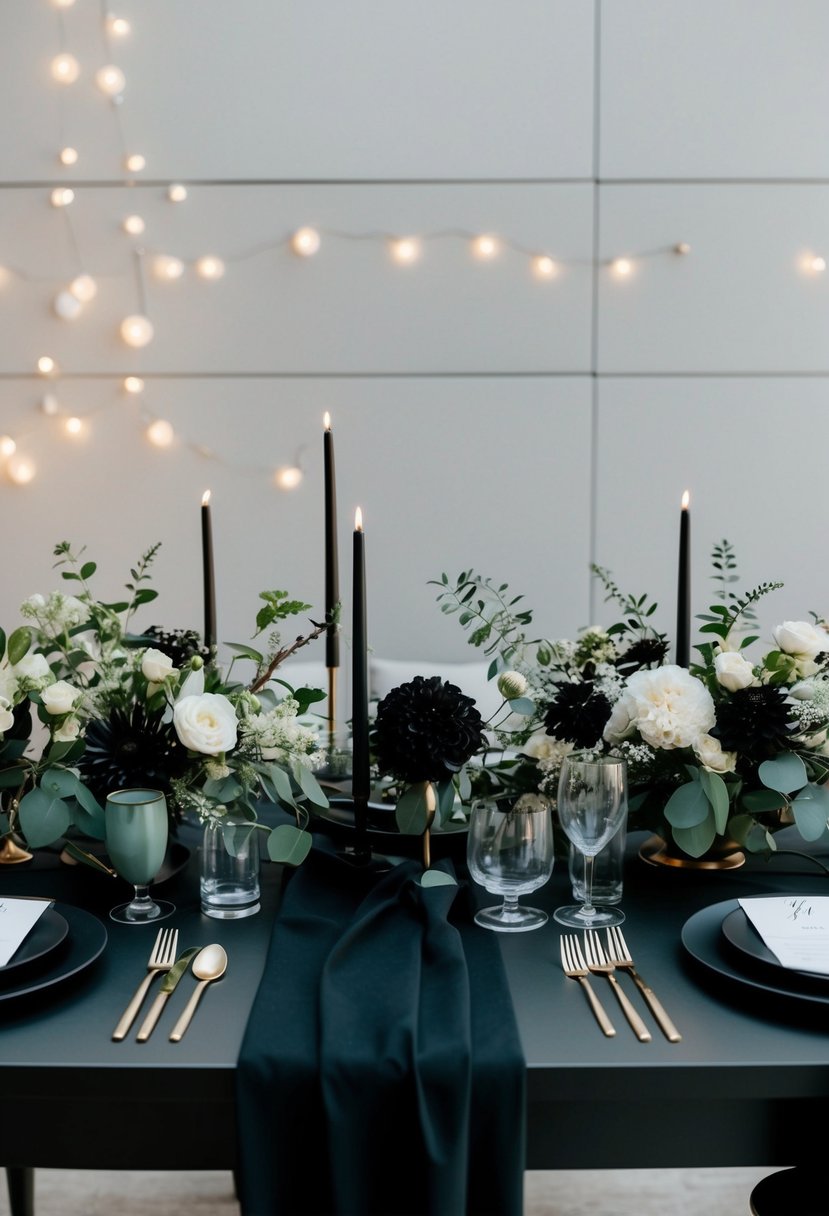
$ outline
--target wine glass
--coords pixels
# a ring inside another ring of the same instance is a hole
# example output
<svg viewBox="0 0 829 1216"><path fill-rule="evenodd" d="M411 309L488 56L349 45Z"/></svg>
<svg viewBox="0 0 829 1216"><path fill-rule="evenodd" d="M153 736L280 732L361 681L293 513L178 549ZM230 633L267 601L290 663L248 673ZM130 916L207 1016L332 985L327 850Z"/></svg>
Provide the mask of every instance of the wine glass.
<svg viewBox="0 0 829 1216"><path fill-rule="evenodd" d="M106 801L105 816L105 830L107 853L117 873L135 887L135 895L131 901L110 910L111 919L122 923L135 924L164 919L175 910L174 904L164 901L154 901L149 894L149 886L161 867L167 846L168 824L166 801L163 792L146 789L124 789L109 794Z"/></svg>
<svg viewBox="0 0 829 1216"><path fill-rule="evenodd" d="M503 932L520 932L538 928L548 920L547 914L539 909L519 906L518 897L544 885L551 876L554 858L552 822L550 804L544 799L534 795L522 795L514 805L501 807L494 801L483 800L473 804L469 828L467 858L472 878L490 892L503 895L503 904L479 910L474 917L476 923L486 928Z"/></svg>
<svg viewBox="0 0 829 1216"><path fill-rule="evenodd" d="M565 833L584 857L584 904L558 908L553 915L556 921L569 927L587 929L621 924L626 917L619 909L606 906L596 908L592 901L593 865L595 857L621 826L627 812L627 789L626 762L621 758L597 755L592 752L573 752L563 760L559 782L557 806L559 821Z"/></svg>

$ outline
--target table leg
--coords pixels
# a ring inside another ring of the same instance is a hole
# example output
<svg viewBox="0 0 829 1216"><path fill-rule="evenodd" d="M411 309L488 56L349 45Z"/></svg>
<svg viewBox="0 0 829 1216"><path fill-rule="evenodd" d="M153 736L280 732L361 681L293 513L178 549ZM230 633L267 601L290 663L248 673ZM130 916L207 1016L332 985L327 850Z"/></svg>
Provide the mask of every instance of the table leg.
<svg viewBox="0 0 829 1216"><path fill-rule="evenodd" d="M34 1216L34 1169L27 1167L6 1167L7 1184L11 1216Z"/></svg>

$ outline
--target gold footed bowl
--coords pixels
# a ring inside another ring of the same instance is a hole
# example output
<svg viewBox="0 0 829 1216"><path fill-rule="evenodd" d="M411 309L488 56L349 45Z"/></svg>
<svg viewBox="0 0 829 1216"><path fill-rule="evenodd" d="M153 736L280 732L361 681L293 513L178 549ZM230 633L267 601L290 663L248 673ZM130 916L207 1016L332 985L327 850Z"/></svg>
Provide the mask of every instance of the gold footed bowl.
<svg viewBox="0 0 829 1216"><path fill-rule="evenodd" d="M0 840L0 864L19 864L28 861L32 859L33 854L16 843L12 834L8 834Z"/></svg>
<svg viewBox="0 0 829 1216"><path fill-rule="evenodd" d="M746 862L745 854L737 842L727 837L717 837L713 845L698 858L691 857L681 852L676 844L657 835L648 838L640 847L639 855L642 860L651 865L692 871L709 870L732 870L740 867Z"/></svg>

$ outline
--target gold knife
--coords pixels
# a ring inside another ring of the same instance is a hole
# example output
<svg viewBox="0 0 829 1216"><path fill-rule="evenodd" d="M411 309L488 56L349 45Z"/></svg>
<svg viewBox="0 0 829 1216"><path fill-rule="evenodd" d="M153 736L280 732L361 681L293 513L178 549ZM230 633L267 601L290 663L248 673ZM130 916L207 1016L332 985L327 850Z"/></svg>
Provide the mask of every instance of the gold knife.
<svg viewBox="0 0 829 1216"><path fill-rule="evenodd" d="M149 1038L167 1001L178 983L187 970L191 961L195 955L199 953L199 947L188 949L181 954L162 982L158 993L137 1035L137 1041L144 1042Z"/></svg>

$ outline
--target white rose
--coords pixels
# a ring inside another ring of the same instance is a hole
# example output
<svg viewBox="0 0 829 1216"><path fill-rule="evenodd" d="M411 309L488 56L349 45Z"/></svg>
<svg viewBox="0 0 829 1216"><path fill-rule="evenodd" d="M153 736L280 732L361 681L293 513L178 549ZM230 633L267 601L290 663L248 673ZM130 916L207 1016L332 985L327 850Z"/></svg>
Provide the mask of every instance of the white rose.
<svg viewBox="0 0 829 1216"><path fill-rule="evenodd" d="M694 745L694 751L702 766L713 773L723 774L733 772L737 759L737 752L724 752L719 741L707 733L699 737Z"/></svg>
<svg viewBox="0 0 829 1216"><path fill-rule="evenodd" d="M80 730L80 722L75 716L70 716L65 719L57 730L55 730L52 737L54 742L72 742L78 737Z"/></svg>
<svg viewBox="0 0 829 1216"><path fill-rule="evenodd" d="M561 745L559 741L545 732L540 732L531 736L519 750L524 754L539 761L551 759L557 752Z"/></svg>
<svg viewBox="0 0 829 1216"><path fill-rule="evenodd" d="M14 716L12 711L10 702L8 702L6 698L0 697L0 733L4 733L12 727L14 723Z"/></svg>
<svg viewBox="0 0 829 1216"><path fill-rule="evenodd" d="M53 674L44 655L37 653L27 653L12 669L16 676L33 684L44 682L52 682Z"/></svg>
<svg viewBox="0 0 829 1216"><path fill-rule="evenodd" d="M82 693L64 680L59 680L44 688L41 693L42 702L47 712L51 715L62 715L70 712Z"/></svg>
<svg viewBox="0 0 829 1216"><path fill-rule="evenodd" d="M813 660L820 653L829 651L829 638L825 631L808 622L800 621L785 621L772 632L779 650L803 659Z"/></svg>
<svg viewBox="0 0 829 1216"><path fill-rule="evenodd" d="M200 695L192 695L181 698L174 707L173 718L175 729L182 744L189 749L207 755L217 755L235 746L237 735L237 719L234 707L226 697L220 694L205 693Z"/></svg>
<svg viewBox="0 0 829 1216"><path fill-rule="evenodd" d="M625 736L624 715L628 715L631 725L638 730L644 742L657 749L672 749L692 746L701 735L707 733L716 721L713 699L703 683L683 668L669 664L653 671L647 670L634 673L628 680L622 697L617 704L605 729L605 738L612 742L618 741L610 734Z"/></svg>
<svg viewBox="0 0 829 1216"><path fill-rule="evenodd" d="M733 692L758 683L752 666L741 654L734 652L723 652L716 655L715 660L715 669L719 684L727 690Z"/></svg>
<svg viewBox="0 0 829 1216"><path fill-rule="evenodd" d="M150 683L162 684L168 676L172 674L174 670L172 659L160 650L149 647L143 654L141 667L142 673Z"/></svg>
<svg viewBox="0 0 829 1216"><path fill-rule="evenodd" d="M635 727L635 701L626 691L614 705L610 716L605 726L603 734L604 739L613 744L617 744L628 738L634 733Z"/></svg>

